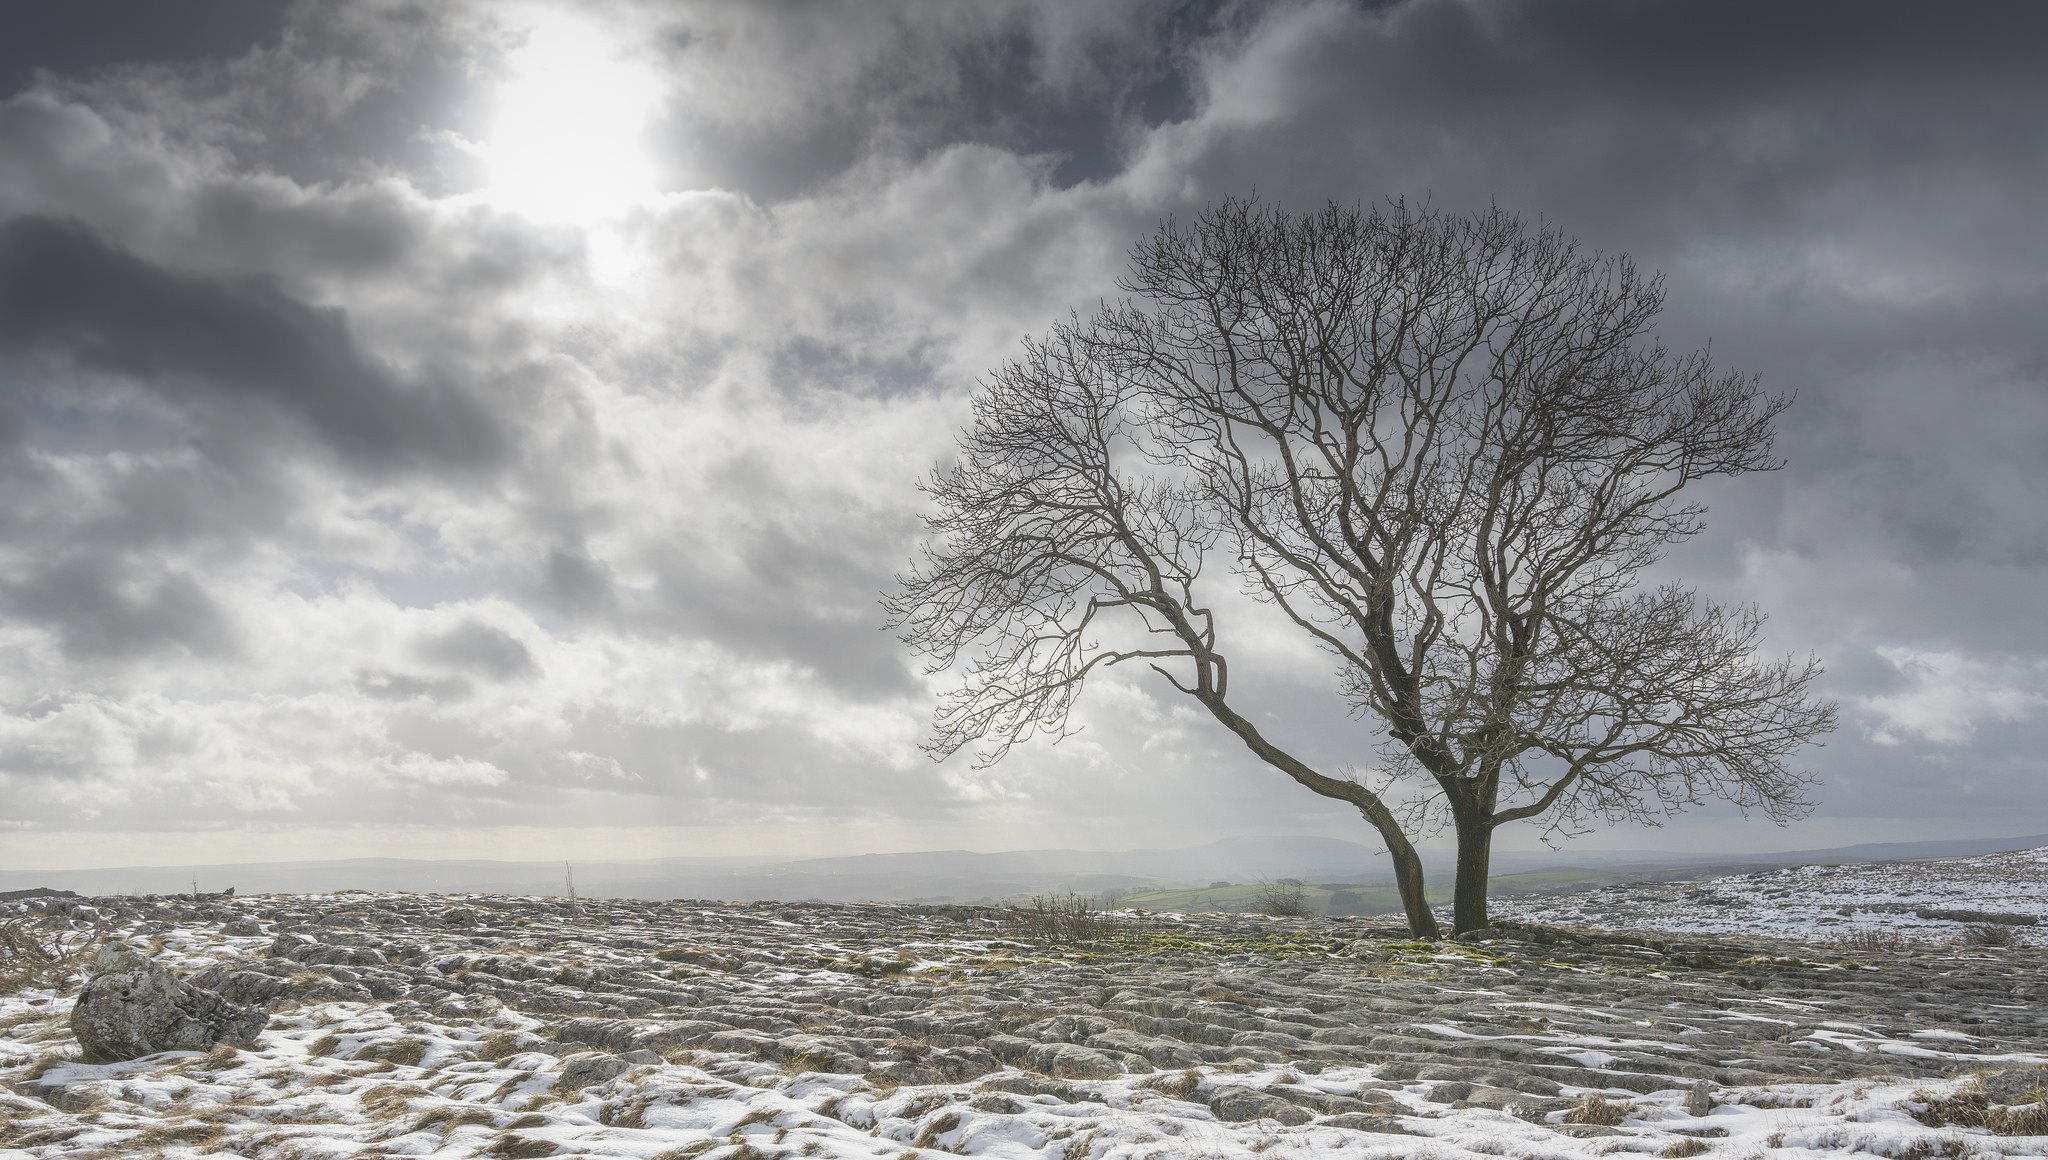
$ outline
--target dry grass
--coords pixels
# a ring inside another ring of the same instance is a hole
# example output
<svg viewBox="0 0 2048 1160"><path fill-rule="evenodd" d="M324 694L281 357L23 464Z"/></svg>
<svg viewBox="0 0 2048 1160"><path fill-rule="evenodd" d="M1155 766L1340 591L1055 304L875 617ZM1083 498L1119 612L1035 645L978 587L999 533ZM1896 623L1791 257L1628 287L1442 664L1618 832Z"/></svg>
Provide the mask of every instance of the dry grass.
<svg viewBox="0 0 2048 1160"><path fill-rule="evenodd" d="M558 1150L558 1146L552 1141L534 1137L528 1137L506 1132L497 1137L483 1155L500 1160L531 1160L535 1158L553 1156Z"/></svg>
<svg viewBox="0 0 2048 1160"><path fill-rule="evenodd" d="M496 1031L477 1041L473 1049L475 1058L484 1061L498 1061L525 1050L525 1044L534 1037L522 1033L510 1031Z"/></svg>
<svg viewBox="0 0 2048 1160"><path fill-rule="evenodd" d="M1891 952L1909 949L1915 945L1913 940L1894 930L1867 929L1847 933L1835 940L1836 945L1846 950Z"/></svg>
<svg viewBox="0 0 2048 1160"><path fill-rule="evenodd" d="M1925 1103L1925 1109L1911 1112L1920 1123L1932 1127L1952 1126L1982 1128L1997 1136L2025 1136L2048 1135L2048 1101L2039 1101L2013 1106L1991 1104L1980 1087L1968 1086L1950 1096L1936 1097L1920 1092L1915 1101Z"/></svg>
<svg viewBox="0 0 2048 1160"><path fill-rule="evenodd" d="M1629 1109L1627 1105L1608 1101L1602 1096L1596 1094L1588 1096L1576 1106L1566 1112L1563 1118L1565 1123L1598 1125L1611 1127L1620 1124L1627 1116Z"/></svg>
<svg viewBox="0 0 2048 1160"><path fill-rule="evenodd" d="M1658 1155L1669 1160L1697 1156L1712 1150L1710 1145L1697 1137L1683 1137L1664 1148Z"/></svg>
<svg viewBox="0 0 2048 1160"><path fill-rule="evenodd" d="M86 969L105 936L98 928L84 934L70 929L68 923L39 914L23 914L0 921L0 990L14 991L30 987L46 987L62 991L70 989L74 980L82 984Z"/></svg>
<svg viewBox="0 0 2048 1160"><path fill-rule="evenodd" d="M1971 947L2002 948L2016 946L2019 941L2012 927L2005 925L1982 924L1969 927L1961 937L1962 944Z"/></svg>
<svg viewBox="0 0 2048 1160"><path fill-rule="evenodd" d="M1193 1102L1201 1081L1201 1075L1192 1068L1175 1072L1162 1072L1139 1082L1138 1087L1151 1089L1179 1100Z"/></svg>
<svg viewBox="0 0 2048 1160"><path fill-rule="evenodd" d="M33 1081L39 1079L57 1066L74 1061L73 1057L65 1053L57 1052L44 1052L36 1057L21 1074L20 1079L24 1081Z"/></svg>
<svg viewBox="0 0 2048 1160"><path fill-rule="evenodd" d="M496 1120L491 1110L479 1107L464 1107L449 1105L428 1110L408 1127L406 1134L438 1128L445 1141L456 1129L466 1125L490 1125Z"/></svg>
<svg viewBox="0 0 2048 1160"><path fill-rule="evenodd" d="M408 1112L411 1100L432 1098L432 1092L417 1085L386 1083L365 1088L358 1096L358 1101L366 1112L379 1119L386 1120L394 1119Z"/></svg>
<svg viewBox="0 0 2048 1160"><path fill-rule="evenodd" d="M352 1058L364 1061L378 1061L403 1066L417 1066L424 1058L431 1045L426 1039L414 1037L401 1037L370 1044L358 1050Z"/></svg>
<svg viewBox="0 0 2048 1160"><path fill-rule="evenodd" d="M226 1134L221 1125L193 1120L181 1120L149 1126L134 1136L121 1141L119 1146L127 1154L144 1157L168 1148L188 1148L210 1155L213 1151L212 1145L219 1143Z"/></svg>

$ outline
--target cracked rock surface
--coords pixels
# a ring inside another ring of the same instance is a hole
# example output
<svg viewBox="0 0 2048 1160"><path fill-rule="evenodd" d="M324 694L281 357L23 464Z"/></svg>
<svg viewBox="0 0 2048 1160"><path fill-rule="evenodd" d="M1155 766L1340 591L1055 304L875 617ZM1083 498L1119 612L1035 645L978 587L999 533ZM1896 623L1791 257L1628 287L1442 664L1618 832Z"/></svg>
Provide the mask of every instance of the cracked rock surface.
<svg viewBox="0 0 2048 1160"><path fill-rule="evenodd" d="M103 922L228 1000L267 1006L273 1024L254 1052L138 1061L127 1071L30 1058L63 997L12 999L0 1073L21 1100L2 1121L52 1133L31 1155L96 1154L84 1142L178 1125L264 1156L328 1129L283 1130L275 1110L245 1121L178 1119L176 1105L237 1106L264 1075L272 1102L311 1101L359 1155L416 1154L431 1135L437 1154L535 1154L550 1139L568 1155L654 1155L625 1136L658 1130L705 1155L744 1145L761 1154L898 1155L905 1147L1048 1157L1132 1155L1195 1131L1205 1154L1326 1154L1329 1148L1393 1148L1424 1134L1449 1156L1477 1138L1529 1138L1553 1154L1619 1135L1720 1140L1746 1125L1838 1125L1897 1121L1881 1143L1956 1127L1919 1124L1916 1102L1970 1090L2025 1108L2048 1068L2048 1014L2035 999L2043 971L2027 948L1831 944L1518 926L1433 945L1363 921L1128 914L1049 936L1000 908L528 899L353 893L328 896L93 900ZM127 1099L139 1076L173 1074L208 1096ZM1613 1124L1584 1109L1595 1096L1617 1108Z"/></svg>

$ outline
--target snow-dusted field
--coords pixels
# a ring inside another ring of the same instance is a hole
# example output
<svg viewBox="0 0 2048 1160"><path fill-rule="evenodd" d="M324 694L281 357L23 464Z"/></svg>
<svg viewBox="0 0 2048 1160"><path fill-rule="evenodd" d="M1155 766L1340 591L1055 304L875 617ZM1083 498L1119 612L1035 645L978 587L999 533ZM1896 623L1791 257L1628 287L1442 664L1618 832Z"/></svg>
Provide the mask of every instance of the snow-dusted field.
<svg viewBox="0 0 2048 1160"><path fill-rule="evenodd" d="M1497 901L1493 909L1502 916L1537 923L1581 923L1617 929L1640 929L1706 933L1754 933L1823 940L1875 934L1937 943L1972 939L2008 939L2019 945L2048 945L2048 848L1938 861L1809 866L1729 876L1702 882L1630 884L1569 895L1521 897Z"/></svg>
<svg viewBox="0 0 2048 1160"><path fill-rule="evenodd" d="M1506 928L1492 938L1430 946L1360 922L1124 914L1099 930L1039 937L1015 916L987 909L674 903L366 894L95 901L109 931L247 1000L268 994L274 1020L254 1048L164 1054L120 1064L79 1063L67 1026L70 998L37 989L0 997L0 1156L409 1156L764 1157L1276 1157L1895 1156L2037 1156L2048 1152L2048 1031L2036 951L1899 939L1770 943L1748 935L1823 930L1809 877L1876 915L1910 916L1888 905L2019 913L2018 891L1987 898L1935 882L2004 882L2040 855L1922 866L1884 895L1885 868L1686 885L1745 902L1701 909L1713 923L1748 923L1745 936ZM1618 920L1683 924L1676 905Z"/></svg>

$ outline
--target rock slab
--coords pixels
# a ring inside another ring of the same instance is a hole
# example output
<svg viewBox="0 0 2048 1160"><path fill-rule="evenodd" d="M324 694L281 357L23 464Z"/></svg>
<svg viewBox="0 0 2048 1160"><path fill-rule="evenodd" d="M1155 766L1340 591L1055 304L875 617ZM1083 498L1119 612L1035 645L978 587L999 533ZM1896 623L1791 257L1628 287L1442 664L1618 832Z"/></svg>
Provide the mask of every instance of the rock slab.
<svg viewBox="0 0 2048 1160"><path fill-rule="evenodd" d="M237 1006L217 993L176 979L149 957L128 946L117 944L102 948L73 1011L70 1024L89 1061L119 1061L168 1050L207 1051L218 1044L251 1044L267 1025L269 1016L262 1008Z"/></svg>

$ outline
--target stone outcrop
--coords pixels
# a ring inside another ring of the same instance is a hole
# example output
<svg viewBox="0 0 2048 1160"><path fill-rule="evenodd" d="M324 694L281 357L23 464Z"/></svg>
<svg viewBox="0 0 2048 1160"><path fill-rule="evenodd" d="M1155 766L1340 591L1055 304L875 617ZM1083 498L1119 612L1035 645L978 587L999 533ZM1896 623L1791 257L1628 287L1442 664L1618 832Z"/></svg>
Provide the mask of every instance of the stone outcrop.
<svg viewBox="0 0 2048 1160"><path fill-rule="evenodd" d="M125 1060L167 1050L207 1051L218 1044L251 1044L268 1024L268 1015L262 1008L238 1006L217 993L174 978L146 955L126 945L116 944L102 948L71 1015L71 1027L89 1061Z"/></svg>

